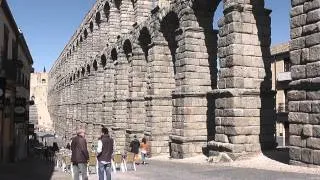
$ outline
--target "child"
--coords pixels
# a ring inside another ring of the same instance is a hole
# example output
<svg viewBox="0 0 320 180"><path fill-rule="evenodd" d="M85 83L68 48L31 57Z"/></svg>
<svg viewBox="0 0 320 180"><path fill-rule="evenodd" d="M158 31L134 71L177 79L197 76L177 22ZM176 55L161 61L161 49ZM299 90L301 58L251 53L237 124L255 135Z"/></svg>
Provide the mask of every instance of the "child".
<svg viewBox="0 0 320 180"><path fill-rule="evenodd" d="M143 138L141 143L140 146L141 150L141 154L142 164L146 164L146 161L145 163L148 151L148 145L146 141L146 138Z"/></svg>

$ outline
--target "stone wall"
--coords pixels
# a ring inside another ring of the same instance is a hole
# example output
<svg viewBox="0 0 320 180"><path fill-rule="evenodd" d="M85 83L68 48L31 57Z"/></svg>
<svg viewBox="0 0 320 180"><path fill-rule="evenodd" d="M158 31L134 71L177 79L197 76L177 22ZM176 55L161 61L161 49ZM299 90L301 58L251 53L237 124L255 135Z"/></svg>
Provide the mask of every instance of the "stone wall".
<svg viewBox="0 0 320 180"><path fill-rule="evenodd" d="M318 1L292 0L291 21L291 36L292 40L290 43L290 57L293 65L291 71L293 81L290 84L290 90L288 94L289 104L289 119L290 125L289 129L290 133L290 163L301 165L320 164L320 136L319 132L320 128L319 123L320 111L319 107L320 101L319 71L320 67L319 45L320 43L318 26L320 19L320 15L319 11L320 5Z"/></svg>

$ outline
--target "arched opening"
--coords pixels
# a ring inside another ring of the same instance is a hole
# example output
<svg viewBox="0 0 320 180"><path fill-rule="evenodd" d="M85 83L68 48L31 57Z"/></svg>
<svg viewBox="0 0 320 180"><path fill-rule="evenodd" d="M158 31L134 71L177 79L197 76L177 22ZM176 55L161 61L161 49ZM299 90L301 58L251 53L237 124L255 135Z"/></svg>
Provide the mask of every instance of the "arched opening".
<svg viewBox="0 0 320 180"><path fill-rule="evenodd" d="M77 73L77 78L81 77L80 76L80 70L78 70Z"/></svg>
<svg viewBox="0 0 320 180"><path fill-rule="evenodd" d="M91 21L89 25L90 32L92 33L93 31L94 25L92 21Z"/></svg>
<svg viewBox="0 0 320 180"><path fill-rule="evenodd" d="M81 70L82 78L85 74L85 68L83 66Z"/></svg>
<svg viewBox="0 0 320 180"><path fill-rule="evenodd" d="M130 40L126 39L128 40L125 40L123 47L124 51L125 54L128 60L129 60L128 57L131 56L132 56L132 46Z"/></svg>
<svg viewBox="0 0 320 180"><path fill-rule="evenodd" d="M97 71L98 67L97 61L95 60L94 59L93 66L94 70Z"/></svg>
<svg viewBox="0 0 320 180"><path fill-rule="evenodd" d="M161 23L160 30L168 43L168 44L171 54L172 61L173 65L174 75L176 75L176 51L178 47L178 43L176 39L177 35L181 34L182 33L181 30L179 32L179 19L176 13L172 12L171 12L167 14L167 15L162 21Z"/></svg>
<svg viewBox="0 0 320 180"><path fill-rule="evenodd" d="M102 67L105 67L107 62L107 59L104 53L101 57L101 63Z"/></svg>
<svg viewBox="0 0 320 180"><path fill-rule="evenodd" d="M117 61L118 58L118 54L116 49L114 49L116 48L112 49L111 54L111 58L114 62Z"/></svg>
<svg viewBox="0 0 320 180"><path fill-rule="evenodd" d="M114 2L115 4L115 6L119 11L122 3L122 0L115 0Z"/></svg>
<svg viewBox="0 0 320 180"><path fill-rule="evenodd" d="M110 13L110 5L107 1L104 6L104 10L103 8L104 12L104 14L107 20L107 23L109 21Z"/></svg>
<svg viewBox="0 0 320 180"><path fill-rule="evenodd" d="M77 40L76 43L76 47L80 46L79 45L79 40Z"/></svg>
<svg viewBox="0 0 320 180"><path fill-rule="evenodd" d="M83 42L83 38L84 37L80 36L80 42Z"/></svg>
<svg viewBox="0 0 320 180"><path fill-rule="evenodd" d="M151 36L148 29L145 27L141 29L140 33L139 38L138 37L139 44L141 47L143 51L145 56L145 60L148 61L148 57L149 53L148 52L150 48L151 42Z"/></svg>
<svg viewBox="0 0 320 180"><path fill-rule="evenodd" d="M84 38L86 39L88 37L88 33L86 28L84 31Z"/></svg>
<svg viewBox="0 0 320 180"><path fill-rule="evenodd" d="M87 66L87 74L89 75L91 73L91 69L89 63Z"/></svg>
<svg viewBox="0 0 320 180"><path fill-rule="evenodd" d="M96 13L95 21L98 26L100 25L101 21L101 13L99 12Z"/></svg>

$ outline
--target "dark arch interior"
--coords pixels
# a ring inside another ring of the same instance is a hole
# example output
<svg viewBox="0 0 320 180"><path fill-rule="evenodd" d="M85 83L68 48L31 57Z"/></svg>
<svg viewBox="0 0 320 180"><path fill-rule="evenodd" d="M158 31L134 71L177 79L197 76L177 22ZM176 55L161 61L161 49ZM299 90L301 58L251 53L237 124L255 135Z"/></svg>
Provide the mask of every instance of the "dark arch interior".
<svg viewBox="0 0 320 180"><path fill-rule="evenodd" d="M115 4L115 6L119 11L122 3L122 0L115 0L114 2Z"/></svg>
<svg viewBox="0 0 320 180"><path fill-rule="evenodd" d="M114 61L118 60L117 59L118 54L115 48L113 50L112 48L111 55L111 59Z"/></svg>
<svg viewBox="0 0 320 180"><path fill-rule="evenodd" d="M90 70L90 65L87 65L87 72L89 75L91 71Z"/></svg>
<svg viewBox="0 0 320 180"><path fill-rule="evenodd" d="M96 71L98 68L97 62L98 61L94 60L93 65L94 70Z"/></svg>
<svg viewBox="0 0 320 180"><path fill-rule="evenodd" d="M85 68L83 66L81 72L82 76L84 76L85 72Z"/></svg>
<svg viewBox="0 0 320 180"><path fill-rule="evenodd" d="M90 30L90 32L93 32L93 22L91 21L89 26Z"/></svg>
<svg viewBox="0 0 320 180"><path fill-rule="evenodd" d="M104 12L105 16L107 19L107 21L109 21L110 11L110 6L108 2L106 2L104 6Z"/></svg>
<svg viewBox="0 0 320 180"><path fill-rule="evenodd" d="M125 53L127 57L131 54L132 54L132 46L130 40L126 39L128 40L125 40L123 47Z"/></svg>
<svg viewBox="0 0 320 180"><path fill-rule="evenodd" d="M178 43L176 39L176 37L182 33L183 32L179 31L179 19L176 13L172 12L169 12L166 17L162 20L160 28L160 32L162 32L168 44L172 58L172 60L174 67L174 74L176 74L176 68L175 64L176 60L176 51L178 47Z"/></svg>
<svg viewBox="0 0 320 180"><path fill-rule="evenodd" d="M106 65L107 60L105 55L103 54L101 57L101 63L102 67L105 67Z"/></svg>
<svg viewBox="0 0 320 180"><path fill-rule="evenodd" d="M87 29L85 29L84 32L84 38L86 39L88 35Z"/></svg>
<svg viewBox="0 0 320 180"><path fill-rule="evenodd" d="M80 71L78 69L77 74L77 78L81 77L80 76Z"/></svg>
<svg viewBox="0 0 320 180"><path fill-rule="evenodd" d="M138 37L139 43L145 55L146 61L148 58L148 52L150 47L149 47L151 43L151 36L148 29L145 27L141 29L139 39Z"/></svg>
<svg viewBox="0 0 320 180"><path fill-rule="evenodd" d="M83 39L81 35L80 38L80 42L83 42Z"/></svg>
<svg viewBox="0 0 320 180"><path fill-rule="evenodd" d="M101 23L101 14L102 13L98 12L96 14L95 20L98 25Z"/></svg>

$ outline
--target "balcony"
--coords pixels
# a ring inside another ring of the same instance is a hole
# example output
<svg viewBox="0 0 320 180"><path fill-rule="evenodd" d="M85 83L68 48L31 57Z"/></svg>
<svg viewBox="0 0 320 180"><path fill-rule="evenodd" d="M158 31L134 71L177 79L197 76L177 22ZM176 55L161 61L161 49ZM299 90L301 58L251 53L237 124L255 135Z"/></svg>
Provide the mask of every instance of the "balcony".
<svg viewBox="0 0 320 180"><path fill-rule="evenodd" d="M278 82L282 82L291 81L292 80L291 76L291 72L279 72L281 73L277 73L277 80Z"/></svg>

